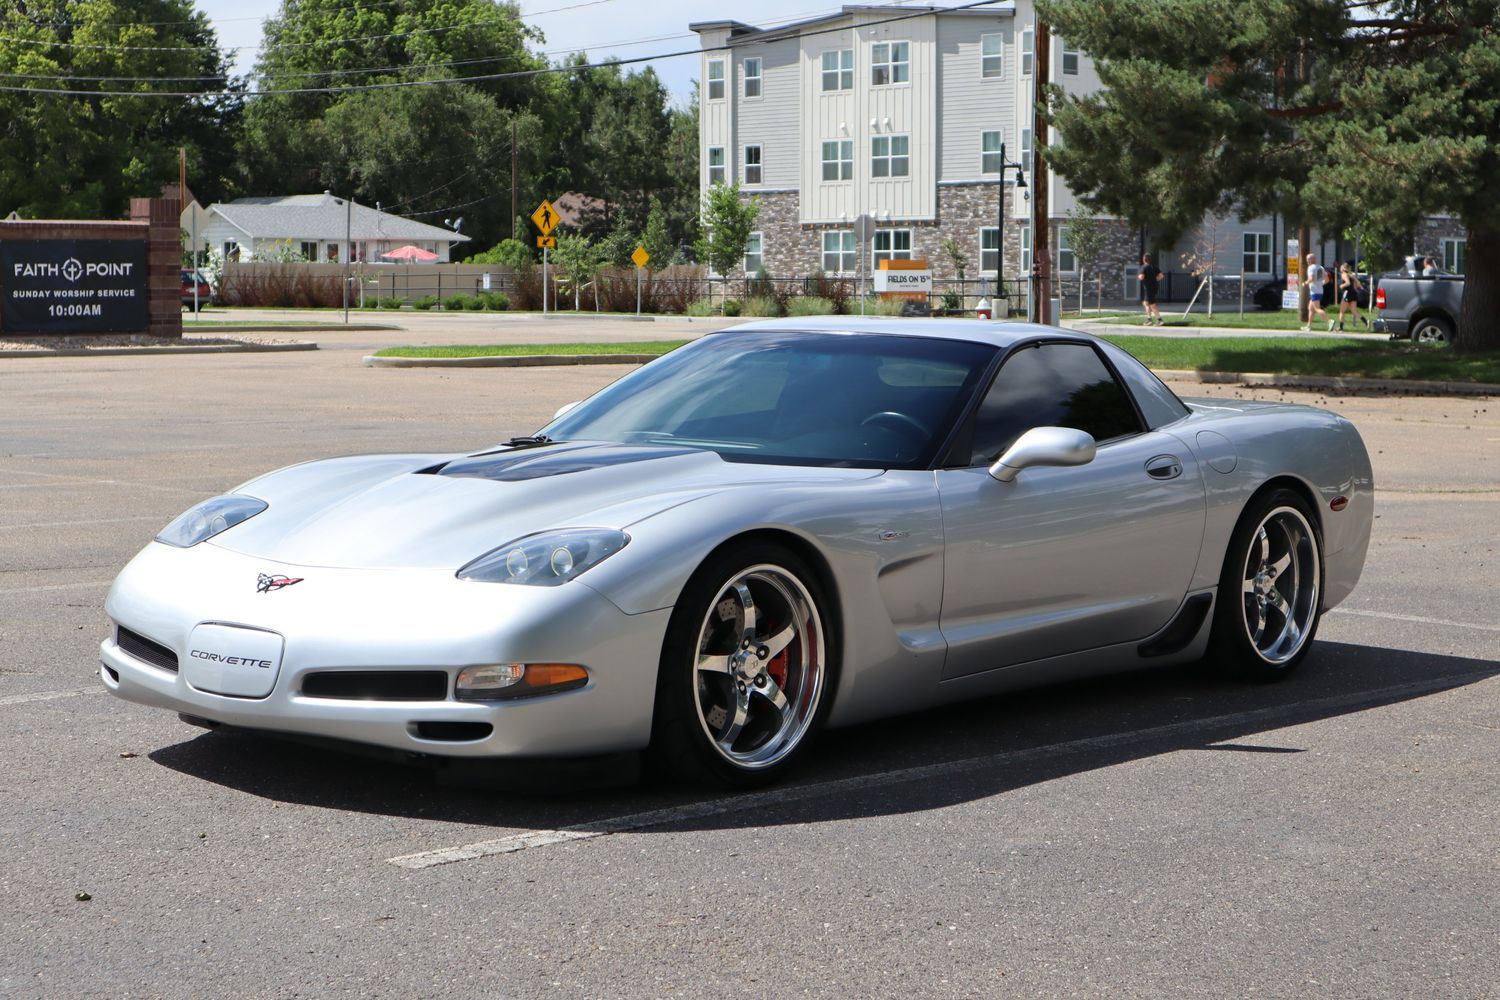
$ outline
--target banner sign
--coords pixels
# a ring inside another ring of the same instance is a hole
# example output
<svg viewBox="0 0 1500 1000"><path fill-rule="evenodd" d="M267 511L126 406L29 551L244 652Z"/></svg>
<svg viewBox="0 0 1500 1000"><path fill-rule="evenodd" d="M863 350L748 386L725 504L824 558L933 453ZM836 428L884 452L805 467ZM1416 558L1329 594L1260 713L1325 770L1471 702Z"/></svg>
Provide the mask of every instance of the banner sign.
<svg viewBox="0 0 1500 1000"><path fill-rule="evenodd" d="M875 291L885 297L924 299L931 293L933 287L932 274L925 261L882 261L879 269L873 273L873 282Z"/></svg>
<svg viewBox="0 0 1500 1000"><path fill-rule="evenodd" d="M8 240L0 241L0 333L6 334L143 333L148 329L148 285L146 240L90 240L80 239Z"/></svg>

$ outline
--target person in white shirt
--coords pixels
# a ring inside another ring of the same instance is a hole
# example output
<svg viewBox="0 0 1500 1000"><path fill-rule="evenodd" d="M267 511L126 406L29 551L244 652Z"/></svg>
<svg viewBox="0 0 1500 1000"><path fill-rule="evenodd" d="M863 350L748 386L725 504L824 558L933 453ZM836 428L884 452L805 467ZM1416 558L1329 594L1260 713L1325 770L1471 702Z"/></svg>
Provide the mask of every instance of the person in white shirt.
<svg viewBox="0 0 1500 1000"><path fill-rule="evenodd" d="M1335 326L1335 321L1329 317L1322 305L1323 294L1327 276L1326 270L1317 263L1316 255L1309 253L1306 257L1305 277L1304 283L1308 288L1309 301L1307 322L1300 328L1304 332L1310 332L1313 314L1316 313L1322 320L1327 322L1327 329L1331 332Z"/></svg>

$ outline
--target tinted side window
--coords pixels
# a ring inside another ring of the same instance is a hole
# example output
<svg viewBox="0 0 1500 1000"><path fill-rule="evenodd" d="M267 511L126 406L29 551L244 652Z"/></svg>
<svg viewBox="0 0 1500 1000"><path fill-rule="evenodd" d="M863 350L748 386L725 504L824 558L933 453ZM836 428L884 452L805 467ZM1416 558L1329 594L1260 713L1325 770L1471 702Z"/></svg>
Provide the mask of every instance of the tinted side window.
<svg viewBox="0 0 1500 1000"><path fill-rule="evenodd" d="M1155 429L1188 416L1189 410L1157 376L1128 353L1110 343L1102 343L1101 348L1113 364L1114 368L1133 395L1149 427Z"/></svg>
<svg viewBox="0 0 1500 1000"><path fill-rule="evenodd" d="M1049 344L1017 351L1008 358L997 375L976 416L970 465L990 464L1025 431L1038 426L1061 426L1084 430L1101 442L1141 431L1139 419L1125 392L1091 346L1079 344Z"/></svg>

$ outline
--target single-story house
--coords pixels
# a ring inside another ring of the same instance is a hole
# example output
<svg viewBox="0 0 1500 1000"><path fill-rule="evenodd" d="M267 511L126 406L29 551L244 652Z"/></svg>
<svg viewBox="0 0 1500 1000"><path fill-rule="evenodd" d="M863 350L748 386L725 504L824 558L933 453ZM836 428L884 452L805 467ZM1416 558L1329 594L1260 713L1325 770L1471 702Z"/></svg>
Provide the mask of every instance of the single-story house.
<svg viewBox="0 0 1500 1000"><path fill-rule="evenodd" d="M197 203L184 208L183 227L190 240L195 222L199 247L221 250L227 260L275 259L289 248L313 262L363 261L386 264L380 254L411 244L438 255L437 263L450 262L452 245L469 241L467 236L324 193L315 195L242 198L209 206L194 221L190 215Z"/></svg>

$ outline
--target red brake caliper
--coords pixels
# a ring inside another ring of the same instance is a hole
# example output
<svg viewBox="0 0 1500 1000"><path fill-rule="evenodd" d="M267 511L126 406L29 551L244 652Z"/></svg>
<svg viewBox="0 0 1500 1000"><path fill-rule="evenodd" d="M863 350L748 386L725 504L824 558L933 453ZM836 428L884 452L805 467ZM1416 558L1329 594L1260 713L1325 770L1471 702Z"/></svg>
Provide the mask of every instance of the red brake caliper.
<svg viewBox="0 0 1500 1000"><path fill-rule="evenodd" d="M783 650L771 659L766 668L767 673L779 686L784 690L787 683L789 668L788 651Z"/></svg>

